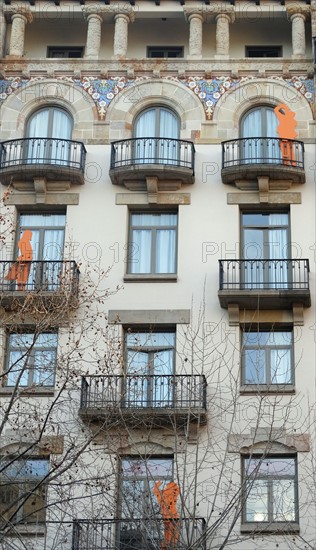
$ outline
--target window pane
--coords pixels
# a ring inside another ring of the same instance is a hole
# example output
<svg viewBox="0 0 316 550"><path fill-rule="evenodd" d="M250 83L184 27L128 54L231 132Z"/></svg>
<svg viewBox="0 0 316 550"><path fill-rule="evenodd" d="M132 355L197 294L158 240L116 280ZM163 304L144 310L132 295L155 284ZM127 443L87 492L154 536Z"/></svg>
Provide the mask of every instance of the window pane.
<svg viewBox="0 0 316 550"><path fill-rule="evenodd" d="M295 521L295 493L294 480L273 480L273 521Z"/></svg>
<svg viewBox="0 0 316 550"><path fill-rule="evenodd" d="M248 476L254 473L255 475L274 476L295 476L295 458L273 458L267 457L265 458L253 458L245 460L245 471Z"/></svg>
<svg viewBox="0 0 316 550"><path fill-rule="evenodd" d="M267 481L257 480L253 482L252 481L250 486L247 490L249 491L246 503L246 521L251 522L259 522L268 521L268 485Z"/></svg>
<svg viewBox="0 0 316 550"><path fill-rule="evenodd" d="M63 214L20 214L20 226L24 228L41 227L52 227L50 226L57 227L55 226L64 227L65 225L65 220L66 216Z"/></svg>
<svg viewBox="0 0 316 550"><path fill-rule="evenodd" d="M157 348L175 346L175 332L136 332L138 333L129 332L126 337L127 347L136 347Z"/></svg>
<svg viewBox="0 0 316 550"><path fill-rule="evenodd" d="M265 355L265 350L253 349L255 350L246 349L243 355L245 383L248 384L267 384L266 374Z"/></svg>
<svg viewBox="0 0 316 550"><path fill-rule="evenodd" d="M29 382L29 369L26 367L28 359L24 352L20 351L14 351L10 352L7 377L7 386L10 387L15 386L17 383L21 386L28 386ZM21 375L21 370L23 372Z"/></svg>
<svg viewBox="0 0 316 550"><path fill-rule="evenodd" d="M176 244L176 230L157 230L156 247L156 266L155 273L175 273Z"/></svg>
<svg viewBox="0 0 316 550"><path fill-rule="evenodd" d="M50 351L46 350L46 351L35 352L34 356L34 360L33 383L36 384L46 386L54 386L54 377L56 362L56 354L54 351Z"/></svg>
<svg viewBox="0 0 316 550"><path fill-rule="evenodd" d="M151 273L151 243L152 237L151 230L132 230L132 245L129 254L129 260L131 268L131 273Z"/></svg>
<svg viewBox="0 0 316 550"><path fill-rule="evenodd" d="M291 383L291 351L288 349L277 349L275 350L271 350L270 354L271 374L271 384L287 384Z"/></svg>

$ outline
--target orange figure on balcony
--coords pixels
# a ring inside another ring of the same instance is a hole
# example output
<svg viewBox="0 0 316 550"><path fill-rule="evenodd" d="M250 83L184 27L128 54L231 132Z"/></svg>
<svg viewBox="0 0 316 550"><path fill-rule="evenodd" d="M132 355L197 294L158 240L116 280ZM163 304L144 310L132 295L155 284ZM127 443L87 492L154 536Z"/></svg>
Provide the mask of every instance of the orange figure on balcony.
<svg viewBox="0 0 316 550"><path fill-rule="evenodd" d="M281 139L280 146L282 157L282 159L285 164L289 164L296 167L295 157L295 153L293 143L288 141L293 139L297 136L297 132L295 130L297 123L295 119L295 113L289 109L289 107L285 104L280 104L275 107L274 111L279 121L277 132Z"/></svg>
<svg viewBox="0 0 316 550"><path fill-rule="evenodd" d="M161 546L161 550L174 550L176 549L179 536L179 523L178 525L179 515L176 506L176 502L180 492L178 485L172 481L167 484L164 489L160 489L162 482L159 481L155 483L153 491L157 499L163 520L164 526L164 539Z"/></svg>
<svg viewBox="0 0 316 550"><path fill-rule="evenodd" d="M26 289L26 287L30 271L31 263L33 256L33 251L31 243L32 235L32 230L25 230L18 242L18 247L20 251L20 255L18 256L16 261L10 269L8 274L3 278L6 280L13 281L15 280L17 284L17 289L22 291Z"/></svg>

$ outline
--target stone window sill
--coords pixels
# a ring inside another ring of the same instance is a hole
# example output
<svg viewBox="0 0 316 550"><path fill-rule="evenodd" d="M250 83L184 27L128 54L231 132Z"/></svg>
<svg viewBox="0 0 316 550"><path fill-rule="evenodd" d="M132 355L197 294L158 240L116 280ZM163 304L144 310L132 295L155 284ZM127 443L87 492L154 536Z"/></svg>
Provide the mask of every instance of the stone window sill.
<svg viewBox="0 0 316 550"><path fill-rule="evenodd" d="M53 396L55 392L54 388L37 387L35 386L33 387L22 387L18 388L17 392L20 398L21 397ZM0 396L10 396L16 388L14 387L0 387Z"/></svg>
<svg viewBox="0 0 316 550"><path fill-rule="evenodd" d="M271 385L259 384L247 384L241 385L240 390L240 395L247 394L259 394L257 393L266 394L274 394L278 393L285 394L291 394L295 393L295 386L292 384L275 384Z"/></svg>
<svg viewBox="0 0 316 550"><path fill-rule="evenodd" d="M10 530L2 534L9 537L20 537L21 535L25 536L34 537L44 537L46 534L46 528L44 524L40 525L38 524L21 524L16 526ZM0 532L1 534L1 530L0 528Z"/></svg>
<svg viewBox="0 0 316 550"><path fill-rule="evenodd" d="M125 274L124 279L125 282L177 282L177 274L161 274L163 275L155 274Z"/></svg>
<svg viewBox="0 0 316 550"><path fill-rule="evenodd" d="M285 534L298 533L300 532L299 524L295 522L281 522L273 523L273 522L266 524L262 522L254 522L250 523L245 523L241 524L241 533L248 533L264 535L264 534L279 533Z"/></svg>

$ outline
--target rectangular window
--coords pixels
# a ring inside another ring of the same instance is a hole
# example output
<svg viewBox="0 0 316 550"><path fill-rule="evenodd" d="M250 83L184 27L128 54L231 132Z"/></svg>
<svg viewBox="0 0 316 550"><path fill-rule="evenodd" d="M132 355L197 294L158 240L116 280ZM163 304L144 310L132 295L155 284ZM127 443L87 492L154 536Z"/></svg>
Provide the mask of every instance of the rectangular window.
<svg viewBox="0 0 316 550"><path fill-rule="evenodd" d="M265 385L269 386L282 385L294 385L293 360L293 332L289 330L278 331L272 330L247 331L245 329L242 333L242 384L249 385Z"/></svg>
<svg viewBox="0 0 316 550"><path fill-rule="evenodd" d="M289 245L290 241L289 234L289 212L242 212L241 225L241 230L242 244L241 257L245 260L242 265L242 272L243 282L245 289L264 288L268 289L279 288L287 288L291 285L292 271L292 266L288 259L290 254Z"/></svg>
<svg viewBox="0 0 316 550"><path fill-rule="evenodd" d="M15 525L20 522L27 523L36 523L45 521L46 493L46 489L45 482L40 482L47 476L49 469L49 461L46 459L18 459L13 462L9 461L7 465L2 460L2 469L0 475L0 525L8 523Z"/></svg>
<svg viewBox="0 0 316 550"><path fill-rule="evenodd" d="M286 524L298 522L297 470L296 457L266 457L254 457L243 459L244 478L245 504L243 514L243 521L246 523L260 523L270 525L276 524L281 522Z"/></svg>
<svg viewBox="0 0 316 550"><path fill-rule="evenodd" d="M118 527L118 548L159 548L166 547L163 543L165 527L161 514L161 508L156 493L162 494L167 485L171 483L173 478L173 459L168 457L160 458L151 457L146 459L140 458L124 458L121 462L121 479L120 496L121 518ZM173 535L178 529L178 525L173 523ZM169 492L173 488L169 485Z"/></svg>
<svg viewBox="0 0 316 550"><path fill-rule="evenodd" d="M170 407L173 405L174 393L174 372L175 350L175 332L135 332L127 331L125 340L126 352L127 375L125 383L126 385L124 393L125 399L125 406L132 407Z"/></svg>
<svg viewBox="0 0 316 550"><path fill-rule="evenodd" d="M180 46L148 46L147 49L147 57L150 58L183 58L184 47Z"/></svg>
<svg viewBox="0 0 316 550"><path fill-rule="evenodd" d="M130 231L128 251L128 273L132 274L155 275L159 275L176 274L177 234L177 213L169 213L131 213L130 218Z"/></svg>
<svg viewBox="0 0 316 550"><path fill-rule="evenodd" d="M282 46L246 46L245 49L245 56L248 57L282 57Z"/></svg>
<svg viewBox="0 0 316 550"><path fill-rule="evenodd" d="M39 334L29 333L14 333L9 335L8 344L5 383L6 387L13 387L17 386L28 387L32 386L41 387L53 387L54 385L56 363L57 341L57 333L43 333Z"/></svg>
<svg viewBox="0 0 316 550"><path fill-rule="evenodd" d="M47 49L47 57L50 58L81 58L83 57L84 47L78 46L66 46L68 47L60 46L49 46Z"/></svg>
<svg viewBox="0 0 316 550"><path fill-rule="evenodd" d="M65 224L66 218L65 214L59 213L52 213L34 214L20 213L20 230L18 239L21 240L25 231L31 231L31 238L30 243L32 250L32 263L29 269L26 286L26 290L31 290L35 289L51 291L59 287L60 283L60 276L62 272L62 264L64 244ZM19 255L21 251L17 250L16 254Z"/></svg>
<svg viewBox="0 0 316 550"><path fill-rule="evenodd" d="M173 458L155 458L151 457L146 459L136 458L123 458L121 464L121 518L143 518L157 516L160 512L157 499L154 493L154 487L156 482L161 481L160 489L162 490L168 482L171 482L173 478Z"/></svg>

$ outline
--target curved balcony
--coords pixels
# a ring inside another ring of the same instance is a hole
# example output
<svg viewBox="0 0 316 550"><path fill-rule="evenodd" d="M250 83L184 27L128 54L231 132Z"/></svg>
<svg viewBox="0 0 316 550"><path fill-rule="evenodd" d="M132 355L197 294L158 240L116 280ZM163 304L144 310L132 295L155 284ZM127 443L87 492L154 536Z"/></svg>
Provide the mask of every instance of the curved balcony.
<svg viewBox="0 0 316 550"><path fill-rule="evenodd" d="M111 144L111 156L110 175L112 183L117 185L121 185L131 181L145 181L148 176L152 176L156 177L160 180L178 180L182 183L194 183L194 169L195 151L194 144L190 141L179 140L179 139L145 137L116 141Z"/></svg>
<svg viewBox="0 0 316 550"><path fill-rule="evenodd" d="M266 137L251 137L247 138L236 139L222 142L222 179L224 183L234 183L238 180L255 180L260 176L267 176L273 180L288 180L295 183L305 183L304 156L304 146L303 142L294 140Z"/></svg>
<svg viewBox="0 0 316 550"><path fill-rule="evenodd" d="M167 520L162 518L157 514L150 514L147 518L119 519L75 519L73 522L73 532L72 549L75 550L153 550L166 547L164 543L164 535L166 531L166 525L169 521L171 525L169 531L177 534L177 545L171 544L170 549L179 550L186 550L189 548L198 548L201 550L206 550L206 522L204 518L191 516L189 517L184 517L180 514L179 518Z"/></svg>
<svg viewBox="0 0 316 550"><path fill-rule="evenodd" d="M187 423L188 421L206 423L206 378L202 375L136 375L115 375L111 376L95 375L86 376L82 378L81 401L79 413L81 417L89 422L99 420L115 425L121 422L126 425L143 427L147 426L156 427Z"/></svg>
<svg viewBox="0 0 316 550"><path fill-rule="evenodd" d="M82 142L63 139L51 138L39 138L27 138L5 141L0 144L0 179L3 184L9 184L12 178L26 180L38 177L44 177L48 180L69 180L73 183L80 184L84 184L84 175L86 151L84 144Z"/></svg>
<svg viewBox="0 0 316 550"><path fill-rule="evenodd" d="M226 308L231 304L238 304L241 308L252 309L291 309L294 304L301 304L305 307L310 307L311 301L309 282L309 259L273 259L263 260L252 259L240 260L233 259L231 260L219 260L219 290L218 294L221 307Z"/></svg>
<svg viewBox="0 0 316 550"><path fill-rule="evenodd" d="M44 305L45 309L64 308L63 312L67 307L71 308L76 306L78 294L79 276L79 270L75 261L38 261L22 262L17 260L15 261L0 261L0 305L9 311L18 308L23 304L36 302Z"/></svg>

